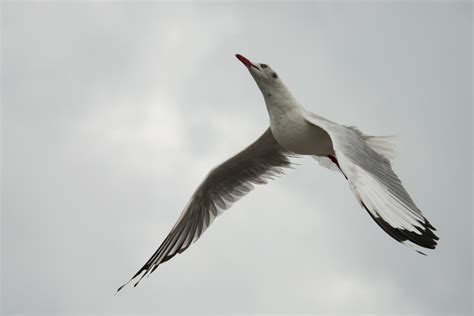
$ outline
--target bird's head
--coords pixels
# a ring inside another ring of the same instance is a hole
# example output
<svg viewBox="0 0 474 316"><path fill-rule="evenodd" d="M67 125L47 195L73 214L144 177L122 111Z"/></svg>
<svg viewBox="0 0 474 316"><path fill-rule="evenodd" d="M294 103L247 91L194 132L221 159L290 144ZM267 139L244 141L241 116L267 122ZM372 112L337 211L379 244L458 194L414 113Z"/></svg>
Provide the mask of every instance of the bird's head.
<svg viewBox="0 0 474 316"><path fill-rule="evenodd" d="M270 97L278 95L282 92L286 92L287 90L285 86L277 74L268 64L251 62L250 60L240 54L236 54L237 59L239 59L247 68L257 84L266 99Z"/></svg>

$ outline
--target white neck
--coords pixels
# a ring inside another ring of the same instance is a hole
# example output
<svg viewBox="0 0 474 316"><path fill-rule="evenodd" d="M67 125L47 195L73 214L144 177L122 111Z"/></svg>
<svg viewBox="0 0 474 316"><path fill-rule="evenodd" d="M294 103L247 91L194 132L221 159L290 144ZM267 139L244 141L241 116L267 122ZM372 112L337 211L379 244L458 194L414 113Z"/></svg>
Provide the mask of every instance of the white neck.
<svg viewBox="0 0 474 316"><path fill-rule="evenodd" d="M288 115L288 112L293 111L299 111L303 110L302 107L293 96L286 86L282 83L277 86L272 87L272 89L262 89L262 93L264 97L265 103L270 117L270 121L274 122Z"/></svg>

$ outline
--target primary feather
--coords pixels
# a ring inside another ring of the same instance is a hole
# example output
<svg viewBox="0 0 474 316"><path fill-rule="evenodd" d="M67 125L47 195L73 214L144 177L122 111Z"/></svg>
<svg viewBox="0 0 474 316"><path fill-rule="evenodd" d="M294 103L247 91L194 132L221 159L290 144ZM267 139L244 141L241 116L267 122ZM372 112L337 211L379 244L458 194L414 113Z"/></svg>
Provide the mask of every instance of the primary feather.
<svg viewBox="0 0 474 316"><path fill-rule="evenodd" d="M197 240L212 223L216 217L238 200L252 190L255 184L263 184L274 177L283 173L283 169L291 166L290 158L292 154L279 145L275 140L269 127L263 135L247 148L218 166L212 170L194 193L173 228L157 250L138 272L126 283L117 290L119 291L127 284L141 275L135 286L139 283L144 276L150 274L161 264L169 260L177 254L186 250L193 242Z"/></svg>
<svg viewBox="0 0 474 316"><path fill-rule="evenodd" d="M380 227L396 240L414 248L419 251L416 246L425 248L434 249L437 244L438 237L434 233L435 229L423 215L403 186L400 180L393 170L389 158L393 152L386 138L381 137L367 136L354 127L348 127L332 122L308 111L306 115L308 121L317 126L324 129L330 135L340 170L348 180L350 187L360 204L367 210L369 214Z"/></svg>

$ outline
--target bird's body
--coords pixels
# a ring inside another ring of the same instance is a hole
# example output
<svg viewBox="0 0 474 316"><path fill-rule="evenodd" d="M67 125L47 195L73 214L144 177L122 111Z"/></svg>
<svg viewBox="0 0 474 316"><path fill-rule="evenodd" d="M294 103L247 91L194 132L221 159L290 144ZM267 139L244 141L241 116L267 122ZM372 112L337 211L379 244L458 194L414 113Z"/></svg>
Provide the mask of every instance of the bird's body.
<svg viewBox="0 0 474 316"><path fill-rule="evenodd" d="M324 130L310 123L306 119L304 109L296 103L288 105L289 109L285 111L277 108L279 104L272 104L271 101L266 101L271 103L267 105L270 116L270 127L273 135L279 144L288 150L296 154L303 155L330 156L334 154L330 137Z"/></svg>
<svg viewBox="0 0 474 316"><path fill-rule="evenodd" d="M402 185L399 179L392 169L393 146L391 137L378 137L365 135L356 128L335 123L304 109L297 101L275 72L267 65L253 63L241 55L235 55L246 66L255 80L263 95L270 119L270 127L252 144L244 150L212 170L190 199L174 227L155 253L133 277L129 282L141 274L140 280L154 271L161 264L187 249L191 243L198 239L218 215L251 190L255 184L262 184L275 175L282 174L284 169L291 166L290 158L296 155L311 155L324 166L342 173L359 203L382 229L394 239L415 249L422 248L435 249L438 238L434 233L435 229L422 214Z"/></svg>

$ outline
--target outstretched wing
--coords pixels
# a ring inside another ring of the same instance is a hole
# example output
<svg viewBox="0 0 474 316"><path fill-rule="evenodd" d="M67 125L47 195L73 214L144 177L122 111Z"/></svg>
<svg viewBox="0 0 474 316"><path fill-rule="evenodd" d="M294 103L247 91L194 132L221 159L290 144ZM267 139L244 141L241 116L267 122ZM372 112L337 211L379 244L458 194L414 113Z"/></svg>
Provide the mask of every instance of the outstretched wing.
<svg viewBox="0 0 474 316"><path fill-rule="evenodd" d="M360 203L379 226L393 238L417 250L417 246L432 249L436 247L438 238L434 233L435 229L423 215L402 185L401 181L392 169L390 161L393 157L393 152L389 148L387 139L364 135L358 129L337 124L310 112L305 114L307 121L325 130L331 138L336 156L338 166L348 181L351 189Z"/></svg>
<svg viewBox="0 0 474 316"><path fill-rule="evenodd" d="M215 218L239 199L253 189L253 184L263 184L275 176L283 174L283 168L292 166L289 159L292 155L277 143L272 134L269 127L260 138L244 150L212 170L194 193L173 228L157 250L139 271L126 283L120 287L118 291L131 281L142 274L135 287L144 276L153 272L160 264L169 260L177 254L187 249L208 228Z"/></svg>

